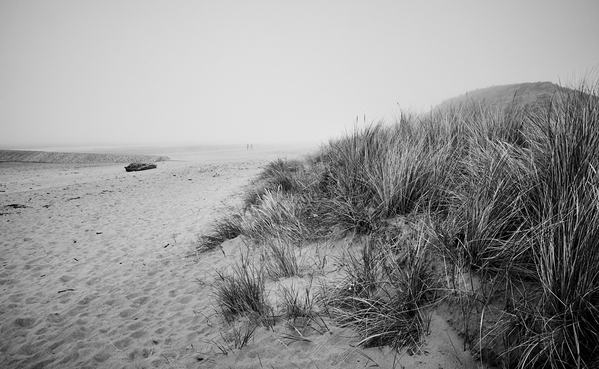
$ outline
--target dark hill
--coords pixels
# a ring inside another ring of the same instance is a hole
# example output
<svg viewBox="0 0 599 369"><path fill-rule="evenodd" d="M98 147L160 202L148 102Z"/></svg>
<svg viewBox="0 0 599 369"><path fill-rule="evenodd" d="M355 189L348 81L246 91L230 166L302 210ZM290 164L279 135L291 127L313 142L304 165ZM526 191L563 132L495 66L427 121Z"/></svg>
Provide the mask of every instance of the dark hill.
<svg viewBox="0 0 599 369"><path fill-rule="evenodd" d="M512 104L525 106L542 105L546 105L553 99L558 99L566 94L573 93L574 90L554 84L550 82L537 82L533 83L524 83L495 86L474 90L450 99L444 101L433 109L444 109L450 107L457 107L465 104L476 103L488 104L495 107L504 108Z"/></svg>

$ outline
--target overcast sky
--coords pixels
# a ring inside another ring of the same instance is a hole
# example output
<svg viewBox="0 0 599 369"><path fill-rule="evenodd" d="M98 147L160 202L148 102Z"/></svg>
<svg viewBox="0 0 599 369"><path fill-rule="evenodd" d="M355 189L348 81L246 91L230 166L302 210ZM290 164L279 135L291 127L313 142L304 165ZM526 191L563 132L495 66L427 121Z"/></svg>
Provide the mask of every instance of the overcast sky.
<svg viewBox="0 0 599 369"><path fill-rule="evenodd" d="M424 111L446 99L474 89L496 85L535 81L571 82L599 67L599 1L430 1L331 1L325 0L261 1L141 0L53 1L1 0L0 5L0 148L31 148L70 145L285 143L297 142L320 143L351 130L357 116L368 121L383 119L391 122L399 110Z"/></svg>

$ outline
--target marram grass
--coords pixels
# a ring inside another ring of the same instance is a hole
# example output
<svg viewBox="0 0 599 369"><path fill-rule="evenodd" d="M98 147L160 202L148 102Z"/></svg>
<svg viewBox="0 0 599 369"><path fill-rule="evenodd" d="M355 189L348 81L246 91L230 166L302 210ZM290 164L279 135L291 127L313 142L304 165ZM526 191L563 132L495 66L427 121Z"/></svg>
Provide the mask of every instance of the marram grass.
<svg viewBox="0 0 599 369"><path fill-rule="evenodd" d="M504 305L492 332L472 332L471 343L482 352L494 351L495 364L507 368L599 368L599 85L582 84L576 91L557 94L548 105L496 108L480 103L431 112L422 116L403 114L393 125L378 122L323 145L317 153L300 161L277 160L267 167L247 192L244 212L228 226L220 226L222 235L242 234L262 245L277 239L297 247L314 241L348 237L371 237L372 241L360 254L347 257L344 284L330 286L323 307L338 324L352 326L360 333L362 345L417 346L426 331L426 310L456 290L448 271L477 275L485 289L476 292L476 305L464 300L462 306L480 306L483 313L491 310L490 302L502 291ZM410 243L397 243L403 236L388 225L405 216L427 220ZM482 335L503 337L501 346L485 347ZM436 262L446 273L432 272ZM482 313L466 308L463 316ZM218 242L209 238L203 242Z"/></svg>

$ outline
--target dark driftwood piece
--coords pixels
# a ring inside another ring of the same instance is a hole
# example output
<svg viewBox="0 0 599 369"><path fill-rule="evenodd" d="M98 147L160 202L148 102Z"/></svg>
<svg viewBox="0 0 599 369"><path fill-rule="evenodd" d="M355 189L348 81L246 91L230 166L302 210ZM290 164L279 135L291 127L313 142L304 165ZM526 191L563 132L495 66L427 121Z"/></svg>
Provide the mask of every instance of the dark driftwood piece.
<svg viewBox="0 0 599 369"><path fill-rule="evenodd" d="M140 171L144 170L153 169L157 167L157 165L156 164L148 163L132 163L126 167L125 168L126 172L136 171Z"/></svg>

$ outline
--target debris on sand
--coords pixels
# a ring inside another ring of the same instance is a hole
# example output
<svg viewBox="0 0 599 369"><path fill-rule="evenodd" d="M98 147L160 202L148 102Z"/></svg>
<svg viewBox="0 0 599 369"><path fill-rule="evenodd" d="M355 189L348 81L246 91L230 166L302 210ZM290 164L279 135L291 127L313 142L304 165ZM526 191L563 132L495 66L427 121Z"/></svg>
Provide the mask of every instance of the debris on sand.
<svg viewBox="0 0 599 369"><path fill-rule="evenodd" d="M151 163L132 163L126 167L125 166L125 170L128 172L135 171L139 171L151 169L155 169L158 165Z"/></svg>

